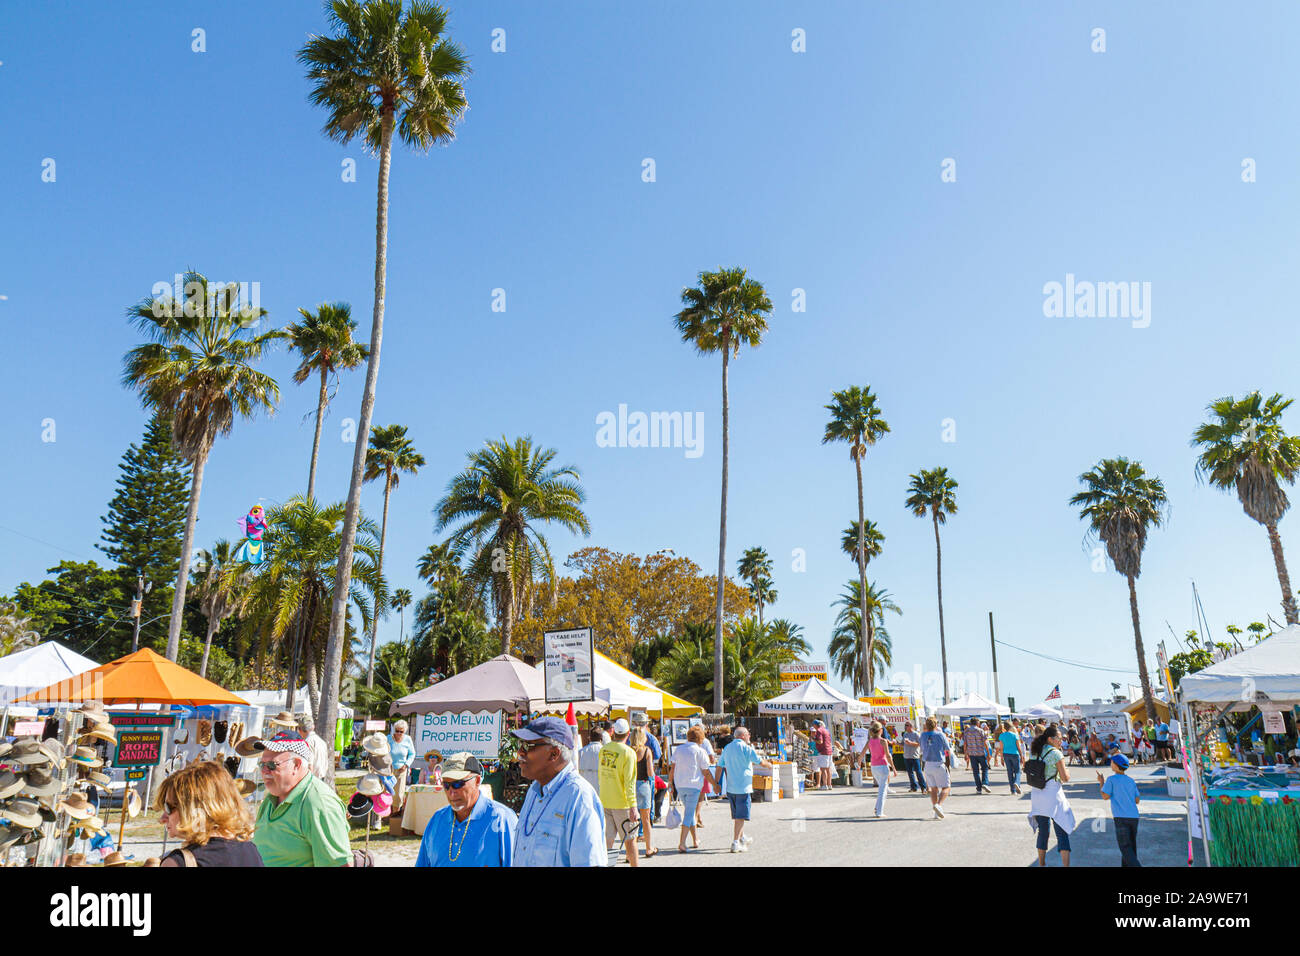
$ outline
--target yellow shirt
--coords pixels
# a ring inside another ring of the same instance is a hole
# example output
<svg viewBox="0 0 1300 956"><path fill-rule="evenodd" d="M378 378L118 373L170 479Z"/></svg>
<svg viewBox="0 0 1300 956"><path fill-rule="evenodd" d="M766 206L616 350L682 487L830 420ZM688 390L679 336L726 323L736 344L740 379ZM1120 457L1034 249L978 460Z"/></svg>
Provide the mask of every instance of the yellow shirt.
<svg viewBox="0 0 1300 956"><path fill-rule="evenodd" d="M603 745L599 754L599 794L601 803L606 810L628 809L636 806L635 787L636 781L635 752L625 744L615 741Z"/></svg>

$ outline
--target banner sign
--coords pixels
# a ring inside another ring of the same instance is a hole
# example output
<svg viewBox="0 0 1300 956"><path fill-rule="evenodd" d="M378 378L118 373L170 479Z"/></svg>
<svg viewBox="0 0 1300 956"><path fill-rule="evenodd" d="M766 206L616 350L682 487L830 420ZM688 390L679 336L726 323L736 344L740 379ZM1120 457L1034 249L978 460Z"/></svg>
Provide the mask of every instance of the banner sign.
<svg viewBox="0 0 1300 956"><path fill-rule="evenodd" d="M480 759L498 759L501 734L501 712L485 711L418 715L416 726L411 727L414 746L419 757L434 749L446 755L463 751L471 753Z"/></svg>
<svg viewBox="0 0 1300 956"><path fill-rule="evenodd" d="M828 683L828 664L824 662L807 663L795 661L781 664L779 668L779 679L781 683L781 690L786 691L795 689L808 680L814 677Z"/></svg>
<svg viewBox="0 0 1300 956"><path fill-rule="evenodd" d="M13 724L12 731L12 735L16 737L31 736L38 736L43 734L45 726L45 720L36 720L34 721L17 721Z"/></svg>
<svg viewBox="0 0 1300 956"><path fill-rule="evenodd" d="M1286 734L1283 715L1281 711L1266 711L1263 711L1263 718L1264 732L1267 734Z"/></svg>
<svg viewBox="0 0 1300 956"><path fill-rule="evenodd" d="M1063 719L1074 720L1078 720L1083 719L1083 715L1080 705L1068 704L1060 707Z"/></svg>
<svg viewBox="0 0 1300 956"><path fill-rule="evenodd" d="M379 720L366 720L364 723L364 731L368 732L373 731L384 731L386 728L386 722L381 719Z"/></svg>
<svg viewBox="0 0 1300 956"><path fill-rule="evenodd" d="M592 628L586 627L574 629L544 632L544 653L545 699L548 704L595 700L594 671L594 648Z"/></svg>
<svg viewBox="0 0 1300 956"><path fill-rule="evenodd" d="M122 731L117 734L116 749L112 763L116 767L149 767L158 765L161 761L163 730L144 730L142 731Z"/></svg>
<svg viewBox="0 0 1300 956"><path fill-rule="evenodd" d="M168 712L109 712L110 723L116 727L146 727L171 728L174 723L174 715Z"/></svg>

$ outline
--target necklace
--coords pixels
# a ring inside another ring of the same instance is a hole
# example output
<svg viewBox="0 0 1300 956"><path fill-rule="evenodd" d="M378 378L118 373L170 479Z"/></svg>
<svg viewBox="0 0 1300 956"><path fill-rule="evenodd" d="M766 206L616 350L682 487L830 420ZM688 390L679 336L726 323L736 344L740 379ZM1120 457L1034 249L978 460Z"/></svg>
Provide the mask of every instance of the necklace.
<svg viewBox="0 0 1300 956"><path fill-rule="evenodd" d="M455 838L457 822L454 812L452 815L449 839L449 862L456 862L462 850L468 832L469 818L467 817L464 823L464 828L461 833L460 845L455 845Z"/></svg>
<svg viewBox="0 0 1300 956"><path fill-rule="evenodd" d="M528 817L524 817L524 835L530 837L537 826L545 816L545 810L559 789L559 782L554 778L547 783L555 783L545 800L541 802L541 807L531 826L528 821ZM542 788L539 784L539 793Z"/></svg>

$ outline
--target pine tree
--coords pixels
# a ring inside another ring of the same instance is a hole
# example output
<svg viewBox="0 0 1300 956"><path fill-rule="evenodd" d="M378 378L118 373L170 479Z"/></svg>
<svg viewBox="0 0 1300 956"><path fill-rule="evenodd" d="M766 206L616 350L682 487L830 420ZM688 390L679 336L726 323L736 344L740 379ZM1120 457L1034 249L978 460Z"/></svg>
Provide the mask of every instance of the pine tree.
<svg viewBox="0 0 1300 956"><path fill-rule="evenodd" d="M171 593L178 568L182 536L189 496L190 468L171 446L172 427L169 417L158 412L148 421L140 448L132 443L122 458L116 493L109 505L108 515L101 517L104 528L98 548L120 565L126 592L134 596L137 572L142 572L146 583L152 583L152 590L145 596L142 620L166 614L171 602Z"/></svg>

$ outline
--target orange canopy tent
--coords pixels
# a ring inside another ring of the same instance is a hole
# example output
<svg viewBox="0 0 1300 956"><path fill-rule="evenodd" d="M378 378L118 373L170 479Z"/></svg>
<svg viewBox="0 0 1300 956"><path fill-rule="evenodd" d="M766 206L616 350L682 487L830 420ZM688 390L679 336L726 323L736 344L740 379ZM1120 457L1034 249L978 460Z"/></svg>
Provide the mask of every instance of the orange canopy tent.
<svg viewBox="0 0 1300 956"><path fill-rule="evenodd" d="M109 705L155 703L193 706L223 704L247 705L247 701L169 660L148 648L143 649L19 698L23 702L51 703L56 702L96 701Z"/></svg>

